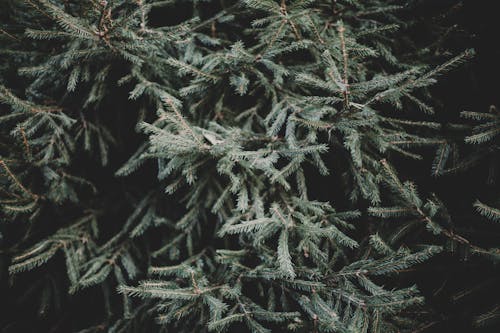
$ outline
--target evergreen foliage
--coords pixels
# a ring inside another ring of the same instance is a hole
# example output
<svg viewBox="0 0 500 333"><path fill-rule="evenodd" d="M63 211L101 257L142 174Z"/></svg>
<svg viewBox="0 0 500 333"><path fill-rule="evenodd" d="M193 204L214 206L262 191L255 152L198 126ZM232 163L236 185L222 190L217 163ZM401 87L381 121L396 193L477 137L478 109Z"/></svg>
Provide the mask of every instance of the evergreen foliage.
<svg viewBox="0 0 500 333"><path fill-rule="evenodd" d="M429 191L418 192L416 183L405 179L401 161L426 159L430 150L436 152L427 177L458 173L489 160L491 183L498 170L500 114L494 106L488 113L464 112L461 124L454 125L451 137L437 118L431 87L445 74L473 58L475 52L468 47L440 62L427 51L411 56L401 50L401 30L411 25L401 16L407 2L380 0L243 0L239 1L115 0L8 0L0 3L0 138L1 265L7 265L12 289L22 302L37 306L40 317L57 318L59 312L78 319L62 328L50 320L46 331L171 332L414 332L427 327L435 314L421 314L427 302L414 281L404 280L404 273L459 247L496 263L499 257L498 245L477 244L459 233L445 202ZM495 226L500 220L500 199L478 198L470 207ZM498 304L473 318L478 327L500 316ZM29 331L25 323L6 320L5 331ZM78 300L91 305L91 318L79 315Z"/></svg>

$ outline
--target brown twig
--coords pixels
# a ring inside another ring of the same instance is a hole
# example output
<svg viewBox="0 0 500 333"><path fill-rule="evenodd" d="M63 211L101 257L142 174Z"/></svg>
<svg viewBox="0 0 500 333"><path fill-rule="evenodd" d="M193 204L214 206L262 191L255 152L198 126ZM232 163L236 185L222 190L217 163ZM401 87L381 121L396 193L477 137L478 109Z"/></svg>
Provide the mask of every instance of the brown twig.
<svg viewBox="0 0 500 333"><path fill-rule="evenodd" d="M288 23L289 23L295 36L297 40L301 40L301 38L297 28L293 22L292 20L291 20L287 17L288 15L287 11L286 0L281 0L280 9L281 12L284 17L285 15L284 20Z"/></svg>
<svg viewBox="0 0 500 333"><path fill-rule="evenodd" d="M29 195L34 199L36 200L40 197L38 195L33 193L30 191L23 185L22 184L12 172L4 161L0 159L0 167L1 165L7 174L22 191Z"/></svg>
<svg viewBox="0 0 500 333"><path fill-rule="evenodd" d="M30 147L28 142L26 134L23 127L20 127L21 137L22 135L23 143L25 148L26 154L29 157L31 157Z"/></svg>
<svg viewBox="0 0 500 333"><path fill-rule="evenodd" d="M346 46L345 37L344 35L345 29L343 25L344 24L340 24L338 28L338 29L341 45L343 60L343 82L345 87L343 92L345 108L349 108L349 93L348 72L348 54Z"/></svg>
<svg viewBox="0 0 500 333"><path fill-rule="evenodd" d="M20 39L11 34L4 30L0 28L0 33L2 33L9 37L9 38L13 39L17 41L20 41Z"/></svg>

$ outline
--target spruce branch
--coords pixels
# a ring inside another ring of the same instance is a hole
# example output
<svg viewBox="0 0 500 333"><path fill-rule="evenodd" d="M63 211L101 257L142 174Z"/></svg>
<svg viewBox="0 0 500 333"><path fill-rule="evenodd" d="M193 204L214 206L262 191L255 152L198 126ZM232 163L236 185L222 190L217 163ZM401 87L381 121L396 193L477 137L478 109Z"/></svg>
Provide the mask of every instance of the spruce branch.
<svg viewBox="0 0 500 333"><path fill-rule="evenodd" d="M0 159L0 165L3 169L4 171L16 185L16 186L26 194L31 197L36 201L40 198L39 195L33 193L24 186L17 178L12 172L3 159Z"/></svg>

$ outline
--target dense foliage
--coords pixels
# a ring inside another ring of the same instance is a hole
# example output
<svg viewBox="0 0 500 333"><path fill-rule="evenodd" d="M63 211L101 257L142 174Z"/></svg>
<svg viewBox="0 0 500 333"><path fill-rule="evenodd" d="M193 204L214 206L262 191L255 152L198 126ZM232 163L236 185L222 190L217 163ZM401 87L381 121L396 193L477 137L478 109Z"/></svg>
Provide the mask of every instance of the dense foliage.
<svg viewBox="0 0 500 333"><path fill-rule="evenodd" d="M500 113L493 104L488 110L449 110L462 116L445 118L434 86L442 76L473 59L476 52L465 44L446 51L453 38L468 40L442 20L420 23L408 9L418 9L418 2L379 0L240 0L236 1L122 0L9 0L0 2L0 232L3 303L23 313L7 314L0 324L4 332L286 332L415 332L431 330L448 320L440 306L432 303L435 295L447 289L448 279L433 278L433 267L459 261L457 268L471 264L483 278L473 283L457 283L465 288L444 301L448 305L495 283L498 240L500 205L495 177L498 172ZM449 185L443 195L429 185L441 178L481 173L482 168L489 169L489 178L477 196L455 208L457 188ZM500 313L495 297L484 298L481 307L467 306L469 327L491 329ZM423 25L432 31L415 37L411 35ZM425 172L414 171L416 165L426 168Z"/></svg>

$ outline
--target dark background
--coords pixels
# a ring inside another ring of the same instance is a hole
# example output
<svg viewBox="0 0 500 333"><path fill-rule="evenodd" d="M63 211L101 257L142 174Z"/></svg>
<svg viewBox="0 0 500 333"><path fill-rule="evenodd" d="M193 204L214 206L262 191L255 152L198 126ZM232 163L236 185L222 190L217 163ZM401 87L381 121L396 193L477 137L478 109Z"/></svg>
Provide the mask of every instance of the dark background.
<svg viewBox="0 0 500 333"><path fill-rule="evenodd" d="M491 105L499 106L500 48L499 44L500 34L497 1L468 0L464 1L438 0L425 0L417 3L416 7L407 11L407 15L417 17L417 23L408 30L412 38L420 41L423 48L431 42L440 39L442 43L439 49L446 60L448 51L452 56L469 48L476 50L476 56L466 64L442 77L433 89L433 97L437 98L436 115L446 131L447 125L460 120L459 113L463 111L488 112ZM429 327L421 332L500 332L500 323L489 327L477 328L471 325L473 317L497 306L500 295L498 285L500 281L500 269L492 263L467 253L466 249L457 248L455 253L441 255L426 263L419 270L417 279L419 287L426 297L428 305L439 315L429 322ZM407 178L415 180L422 192L434 192L445 202L453 221L455 230L466 238L485 247L497 247L500 236L500 228L485 220L479 219L472 208L472 203L477 199L486 202L495 202L498 198L500 191L498 180L489 178L489 171L487 162L465 172L433 178L429 177L432 160L432 153L428 153L429 158L419 161L413 161L399 170L407 170ZM454 27L448 30L439 27Z"/></svg>

